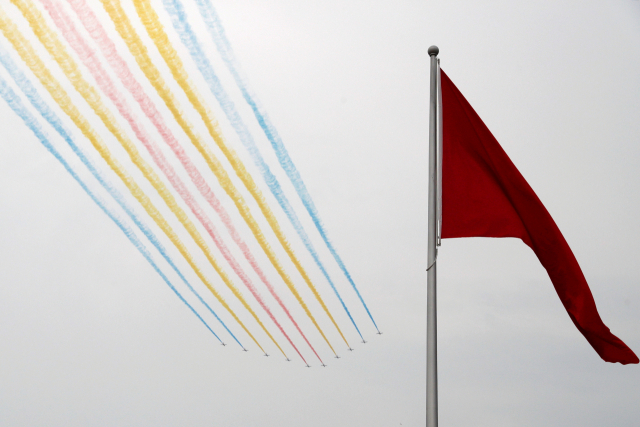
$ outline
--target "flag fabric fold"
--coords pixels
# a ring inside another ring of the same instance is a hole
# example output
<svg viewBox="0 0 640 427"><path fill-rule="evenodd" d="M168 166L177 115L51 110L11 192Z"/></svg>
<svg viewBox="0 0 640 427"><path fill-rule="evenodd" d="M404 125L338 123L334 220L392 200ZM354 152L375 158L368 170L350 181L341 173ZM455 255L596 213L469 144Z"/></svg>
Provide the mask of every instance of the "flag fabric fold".
<svg viewBox="0 0 640 427"><path fill-rule="evenodd" d="M542 203L472 107L445 73L441 72L443 124L442 185L442 238L479 237L510 237L519 238L532 249L547 272L561 301L574 324L604 361L623 364L638 363L639 359L629 347L612 333L599 316L595 302L586 280L574 255L556 224Z"/></svg>

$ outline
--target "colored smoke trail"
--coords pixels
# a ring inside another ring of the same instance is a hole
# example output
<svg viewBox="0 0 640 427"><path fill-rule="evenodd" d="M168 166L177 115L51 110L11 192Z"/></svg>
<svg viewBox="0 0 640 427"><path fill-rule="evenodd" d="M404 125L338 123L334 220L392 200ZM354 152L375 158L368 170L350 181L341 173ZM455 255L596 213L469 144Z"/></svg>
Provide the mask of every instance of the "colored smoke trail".
<svg viewBox="0 0 640 427"><path fill-rule="evenodd" d="M160 149L148 135L129 107L125 98L119 91L100 63L96 54L77 31L70 19L66 16L61 8L57 7L49 0L41 0L54 22L70 45L93 75L98 85L116 106L121 115L125 118L138 138L149 152L156 164L169 180L175 190L182 198L207 231L220 251L263 309L298 353L297 349L275 317L249 278L235 259L219 235L215 227L198 204L195 199L167 161Z"/></svg>
<svg viewBox="0 0 640 427"><path fill-rule="evenodd" d="M250 249L236 230L229 215L180 144L166 125L160 113L131 72L127 64L118 53L113 42L84 0L67 0L77 15L87 31L99 47L112 69L140 106L146 115L154 125L163 139L179 160L202 195L217 213L234 241L260 279L266 286L314 354L320 359L315 350L258 264Z"/></svg>
<svg viewBox="0 0 640 427"><path fill-rule="evenodd" d="M323 300L289 245L276 219L257 186L234 150L227 146L217 126L217 122L205 106L196 89L192 84L177 54L165 32L156 14L148 0L141 0L134 3L137 12L150 37L153 41L177 82L181 87L200 116L211 136L224 154L238 176L256 201L283 248L308 286L344 341L349 346L347 341Z"/></svg>
<svg viewBox="0 0 640 427"><path fill-rule="evenodd" d="M378 332L380 332L364 300L354 282L344 263L331 242L319 216L317 209L297 169L275 127L271 122L266 112L249 86L241 70L232 48L227 38L221 22L210 0L195 0L205 25L215 44L218 51L241 91L245 100L251 108L258 122L271 144L282 168L283 168L330 252L354 290Z"/></svg>
<svg viewBox="0 0 640 427"><path fill-rule="evenodd" d="M244 200L218 160L195 133L190 125L182 114L176 100L149 57L146 48L133 28L128 18L124 12L118 0L101 0L106 10L120 35L127 45L129 49L147 78L154 87L172 113L176 120L203 157L221 185L234 202L238 210L249 227L263 250L286 284L335 355L333 348L290 279L282 267L248 208ZM212 124L207 122L208 127Z"/></svg>
<svg viewBox="0 0 640 427"><path fill-rule="evenodd" d="M264 351L257 341L203 274L184 245L161 214L138 185L113 156L97 134L77 109L67 94L37 55L29 43L4 13L0 13L0 28L27 65L38 78L61 108L72 120L123 182L176 247L197 275L264 353ZM101 118L107 127L125 148L132 148L130 157L135 149L114 124L108 110L102 106L97 92L82 78L77 66L53 33L48 28L46 23L32 5L20 0L11 0L21 11L40 40L61 67L69 79ZM173 197L164 187L155 174L139 156L132 156L134 161L152 183L157 185L157 191L175 204Z"/></svg>
<svg viewBox="0 0 640 427"><path fill-rule="evenodd" d="M0 43L0 61L16 83L34 107L67 143L75 154L101 185L121 207L159 252L189 289L220 323L240 346L244 347L226 325L187 280L175 264L153 232L140 218L119 191L107 179L104 174L94 164L89 157L74 141L56 114L47 105L40 96L33 85L25 75L17 66Z"/></svg>
<svg viewBox="0 0 640 427"><path fill-rule="evenodd" d="M0 78L0 95L7 103L14 112L19 116L45 147L63 166L74 179L100 208L106 214L112 219L129 240L151 265L164 281L178 297L198 318L213 335L221 342L219 337L199 314L184 298L164 274L153 260L147 249L132 230L95 194L91 191L85 183L65 160L49 141L43 130L35 117L27 110L19 97L7 84L1 76Z"/></svg>
<svg viewBox="0 0 640 427"><path fill-rule="evenodd" d="M165 8L169 14L174 27L215 97L218 101L244 146L251 156L254 163L263 176L265 182L283 210L302 241L334 292L359 335L364 340L357 325L320 259L311 241L293 208L290 204L277 179L268 166L254 141L252 136L237 111L233 103L222 86L216 74L190 25L182 4L179 0L162 0Z"/></svg>

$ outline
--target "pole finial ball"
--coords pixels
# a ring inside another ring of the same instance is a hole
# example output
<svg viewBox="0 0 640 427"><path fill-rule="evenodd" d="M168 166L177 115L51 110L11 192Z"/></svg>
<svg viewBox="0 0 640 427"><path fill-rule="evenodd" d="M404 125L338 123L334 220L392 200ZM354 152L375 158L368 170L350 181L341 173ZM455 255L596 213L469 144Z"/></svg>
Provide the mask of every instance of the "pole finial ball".
<svg viewBox="0 0 640 427"><path fill-rule="evenodd" d="M439 52L439 48L437 46L433 45L432 46L428 48L428 54L431 56L437 56Z"/></svg>

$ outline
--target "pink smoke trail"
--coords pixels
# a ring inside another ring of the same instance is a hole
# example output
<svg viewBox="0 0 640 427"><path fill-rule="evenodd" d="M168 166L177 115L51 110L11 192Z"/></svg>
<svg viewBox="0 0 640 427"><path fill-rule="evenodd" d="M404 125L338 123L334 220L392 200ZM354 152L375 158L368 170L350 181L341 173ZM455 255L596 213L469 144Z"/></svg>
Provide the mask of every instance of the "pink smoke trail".
<svg viewBox="0 0 640 427"><path fill-rule="evenodd" d="M96 54L79 33L70 19L59 5L50 0L40 0L69 44L75 51L94 77L98 85L116 106L118 110L132 128L136 136L149 152L156 164L168 178L174 188L205 228L229 264L251 293L303 360L306 361L277 320L249 278L230 252L213 225L162 153L153 140L149 138L144 129L135 117L126 101L102 66Z"/></svg>
<svg viewBox="0 0 640 427"><path fill-rule="evenodd" d="M317 353L260 267L248 247L235 228L229 215L175 137L165 124L159 112L138 81L134 77L125 61L118 53L112 41L84 0L67 0L85 28L97 44L112 69L143 110L145 114L154 125L163 139L179 160L202 195L217 213L234 241L241 251L248 262L291 321L304 340L319 360L323 362ZM60 29L64 32L75 32L75 38L83 41L60 7L55 5L52 0L40 0L46 5L53 5L57 14L64 17L66 30ZM305 360L277 322L278 326L299 355ZM231 255L225 245L225 250L220 250L226 258ZM88 46L89 56L95 55ZM98 67L102 68L98 62Z"/></svg>

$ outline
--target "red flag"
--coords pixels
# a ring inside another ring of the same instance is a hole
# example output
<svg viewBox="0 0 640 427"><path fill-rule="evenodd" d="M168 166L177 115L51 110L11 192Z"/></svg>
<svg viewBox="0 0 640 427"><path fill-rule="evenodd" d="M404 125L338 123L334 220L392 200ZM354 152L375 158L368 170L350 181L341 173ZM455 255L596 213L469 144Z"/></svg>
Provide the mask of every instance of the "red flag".
<svg viewBox="0 0 640 427"><path fill-rule="evenodd" d="M604 361L622 364L639 363L639 358L620 339L613 335L600 318L590 289L574 255L551 216L478 115L446 74L441 72L443 127L442 200L442 238L477 237L512 237L519 238L532 249L547 272L561 301L575 325Z"/></svg>

